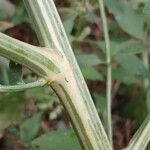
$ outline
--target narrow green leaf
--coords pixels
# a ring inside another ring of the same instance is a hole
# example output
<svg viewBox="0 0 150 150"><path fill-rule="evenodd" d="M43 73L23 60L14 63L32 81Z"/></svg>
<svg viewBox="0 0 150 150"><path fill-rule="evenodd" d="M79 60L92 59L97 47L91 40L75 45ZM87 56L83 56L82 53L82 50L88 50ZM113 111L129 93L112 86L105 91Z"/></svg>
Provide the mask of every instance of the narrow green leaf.
<svg viewBox="0 0 150 150"><path fill-rule="evenodd" d="M134 55L119 55L115 57L116 59L123 68L130 73L134 75L139 75L145 77L143 78L147 78L150 79L150 71L148 71L145 67L143 63L139 58Z"/></svg>
<svg viewBox="0 0 150 150"><path fill-rule="evenodd" d="M93 54L77 54L76 57L79 64L79 65L90 66L95 66L100 64L104 64L104 61L103 61L97 56Z"/></svg>

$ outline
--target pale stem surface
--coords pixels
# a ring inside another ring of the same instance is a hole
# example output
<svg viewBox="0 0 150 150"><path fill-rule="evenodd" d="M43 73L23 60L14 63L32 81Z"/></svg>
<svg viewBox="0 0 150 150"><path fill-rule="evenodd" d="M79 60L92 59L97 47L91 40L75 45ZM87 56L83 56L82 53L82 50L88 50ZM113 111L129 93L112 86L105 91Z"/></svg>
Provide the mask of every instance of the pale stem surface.
<svg viewBox="0 0 150 150"><path fill-rule="evenodd" d="M37 33L42 45L53 48L58 52L64 57L64 61L69 62L69 66L70 70L68 73L72 76L69 80L74 85L66 85L67 82L60 82L60 80L51 85L57 93L61 99L61 100L72 120L74 128L75 128L84 148L88 150L93 150L91 149L98 150L100 149L105 150L111 149L109 142L101 122L98 115L92 99L86 84L80 70L68 40L61 21L54 3L53 0L24 0L28 11L31 17L35 24ZM75 114L78 114L81 121L76 121L74 118L76 117ZM68 98L69 98L73 105L65 105L69 102ZM76 97L73 93L75 89ZM66 100L63 100L67 97L68 97ZM80 99L75 99L78 97ZM82 111L83 108L84 114ZM79 103L75 102L79 101ZM83 127L83 131L81 127ZM65 94L65 98L64 97Z"/></svg>

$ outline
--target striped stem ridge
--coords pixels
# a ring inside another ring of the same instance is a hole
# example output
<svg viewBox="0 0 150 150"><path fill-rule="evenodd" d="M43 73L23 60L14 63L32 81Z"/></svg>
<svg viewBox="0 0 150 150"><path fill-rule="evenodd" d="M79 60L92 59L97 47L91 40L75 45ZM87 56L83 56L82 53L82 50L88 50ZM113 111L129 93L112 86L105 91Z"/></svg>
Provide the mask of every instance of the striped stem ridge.
<svg viewBox="0 0 150 150"><path fill-rule="evenodd" d="M75 58L73 52L69 43L62 24L54 4L53 0L24 0L28 11L36 26L36 30L42 47L33 46L12 38L4 34L0 33L0 56L7 58L14 61L27 67L39 75L42 78L33 83L25 85L9 86L4 86L0 85L0 92L8 92L18 91L39 86L45 85L46 83L52 87L60 99L68 114L71 120L73 126L77 134L79 140L84 150L112 150L107 136L100 120L93 102L85 82ZM149 116L137 132L131 141L126 149L140 150L144 149L149 141L150 122Z"/></svg>
<svg viewBox="0 0 150 150"><path fill-rule="evenodd" d="M35 88L36 87L43 86L48 82L44 79L42 78L34 82L25 84L26 83L22 83L15 85L0 85L0 92L4 92L2 93L7 92L7 93L10 92L8 93L12 92L16 92L25 91L27 89Z"/></svg>
<svg viewBox="0 0 150 150"><path fill-rule="evenodd" d="M123 150L145 150L147 145L148 145L148 144L150 140L150 115L148 115L144 122L143 122L141 126L137 131L129 143L129 144L126 149Z"/></svg>
<svg viewBox="0 0 150 150"><path fill-rule="evenodd" d="M90 115L93 110L89 110L85 104L85 101L84 101L77 84L71 67L68 61L64 59L62 55L60 55L53 50L49 48L38 47L27 44L18 40L12 38L0 32L0 56L7 58L14 61L27 67L36 73L43 78L33 84L26 85L22 86L21 85L15 86L10 86L6 87L4 86L0 86L0 92L7 92L8 88L10 93L12 90L20 91L19 87L26 89L26 86L30 88L35 87L39 85L43 85L46 83L50 85L54 90L62 102L69 115L75 130L84 149L91 150L108 149L109 145L107 146L104 141L106 137L106 144L108 141L106 135L100 135L98 125L98 121L97 124L93 124L93 120L95 119L95 114Z"/></svg>
<svg viewBox="0 0 150 150"><path fill-rule="evenodd" d="M12 38L2 33L0 33L0 55L6 58L10 59L27 67L42 77L47 79L49 81L48 76L52 76L49 78L53 78L56 74L60 73L60 71L58 67L55 64L55 57L60 57L60 56L54 54L53 50L47 50L47 48L38 47L27 44L18 40ZM49 56L50 51L52 52L51 56ZM54 58L51 58L52 57ZM58 58L56 59L57 60Z"/></svg>
<svg viewBox="0 0 150 150"><path fill-rule="evenodd" d="M100 120L98 115L94 104L86 84L81 72L77 63L71 47L60 18L59 16L53 0L24 0L27 10L31 18L38 36L40 42L42 46L49 47L53 49L58 53L62 55L64 59L63 58L64 63L60 62L58 66L62 63L65 67L61 71L62 74L53 82L52 81L51 86L57 94L62 102L69 115L72 122L74 128L84 149L89 150L111 150L111 147L103 126Z"/></svg>
<svg viewBox="0 0 150 150"><path fill-rule="evenodd" d="M53 50L49 48L38 47L30 45L10 37L1 33L0 34L0 55L4 57L14 61L27 67L36 73L41 77L44 78L41 82L35 82L34 85L27 85L31 87L43 84L44 86L46 80L47 82L54 90L60 98L70 117L74 127L76 131L80 141L84 149L91 150L107 149L109 145L107 146L104 141L106 137L106 144L108 141L105 133L104 136L100 134L98 126L99 122L97 124L93 124L93 120L96 118L94 112L86 106L77 84L71 67L68 61L61 55L60 55ZM1 86L0 87L1 92L6 92L9 88L9 91L13 90L16 86L8 86L8 88L4 88L5 87ZM20 88L26 88L26 86L21 87L20 84ZM14 90L19 91L19 87ZM91 115L92 111L94 113Z"/></svg>
<svg viewBox="0 0 150 150"><path fill-rule="evenodd" d="M106 91L107 106L106 113L106 126L107 126L106 128L107 132L111 145L113 145L113 141L112 138L113 140L112 129L112 123L111 108L112 94L111 96L112 86L112 74L111 59L110 42L109 35L108 31L107 22L104 6L104 4L103 0L98 0L99 2L99 6L102 19L103 26L104 30L104 34L106 46L106 54L107 70L107 74Z"/></svg>

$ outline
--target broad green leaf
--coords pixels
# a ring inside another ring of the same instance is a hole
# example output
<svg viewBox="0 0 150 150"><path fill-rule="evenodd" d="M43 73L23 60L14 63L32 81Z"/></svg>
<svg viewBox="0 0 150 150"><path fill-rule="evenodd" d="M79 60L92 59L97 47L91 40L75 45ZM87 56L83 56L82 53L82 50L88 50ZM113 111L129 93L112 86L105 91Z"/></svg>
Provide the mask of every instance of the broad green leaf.
<svg viewBox="0 0 150 150"><path fill-rule="evenodd" d="M77 60L80 65L89 66L94 66L105 63L97 56L93 54L77 54L76 56Z"/></svg>
<svg viewBox="0 0 150 150"><path fill-rule="evenodd" d="M53 91L47 86L45 87L39 87L31 89L30 89L27 91L29 98L33 98L36 99L37 102L43 102L44 99L44 102L49 102L54 100L51 99L56 99L56 97Z"/></svg>
<svg viewBox="0 0 150 150"><path fill-rule="evenodd" d="M54 102L58 102L58 98L57 97L52 90L52 89L47 86L43 86L45 87L40 87L27 90L27 94L29 99L32 98L30 99L35 99L37 103L37 107L41 110L43 110L52 109L53 107Z"/></svg>
<svg viewBox="0 0 150 150"><path fill-rule="evenodd" d="M143 63L139 58L134 55L119 55L115 57L116 59L123 68L130 73L134 75L139 75L145 77L143 78L147 78L150 79L150 71L148 71L145 67Z"/></svg>
<svg viewBox="0 0 150 150"><path fill-rule="evenodd" d="M23 93L13 93L9 94L5 94L1 95L0 102L0 120L3 121L3 120L6 121L4 120L11 122L11 123L15 123L19 122L22 118L22 113L24 112L22 112L24 104L25 104L25 100L23 96Z"/></svg>
<svg viewBox="0 0 150 150"><path fill-rule="evenodd" d="M32 117L28 119L22 124L21 123L20 130L20 134L22 141L26 143L27 141L27 143L31 141L36 136L38 132L40 127L40 123L42 115L42 113L37 113L39 114L36 114Z"/></svg>
<svg viewBox="0 0 150 150"><path fill-rule="evenodd" d="M98 58L99 57L93 54L77 54L76 57L79 64L84 77L87 79L92 80L102 80L103 78L101 74L92 66L95 66L100 64L104 64L104 62Z"/></svg>
<svg viewBox="0 0 150 150"><path fill-rule="evenodd" d="M123 43L119 43L117 44L116 42L115 51L114 55L123 54L123 55L126 54L136 54L146 52L150 53L150 44L146 44L138 41L128 40L130 41L121 42Z"/></svg>
<svg viewBox="0 0 150 150"><path fill-rule="evenodd" d="M103 96L96 93L94 93L94 97L97 109L101 112L104 112L106 109L107 103L106 102L106 98Z"/></svg>
<svg viewBox="0 0 150 150"><path fill-rule="evenodd" d="M113 69L112 72L112 76L113 80L116 80L126 84L131 84L135 83L135 79L133 74L126 70L122 68L115 68L117 69Z"/></svg>
<svg viewBox="0 0 150 150"><path fill-rule="evenodd" d="M115 55L117 52L117 47L118 43L114 41L110 41L110 46L111 50L110 53L111 51L111 56ZM106 46L105 41L100 41L102 42L97 42L95 43L103 52L104 53L106 54Z"/></svg>
<svg viewBox="0 0 150 150"><path fill-rule="evenodd" d="M80 66L82 72L84 77L89 80L103 80L103 76L94 68L92 67Z"/></svg>
<svg viewBox="0 0 150 150"><path fill-rule="evenodd" d="M117 55L131 55L135 54L144 53L142 52L150 53L150 44L141 42L139 41L131 40L127 40L129 41L120 42L110 41L111 52L111 56L113 57ZM106 53L105 42L99 42L99 44L96 44L104 51L102 52Z"/></svg>
<svg viewBox="0 0 150 150"><path fill-rule="evenodd" d="M134 10L130 7L126 0L106 0L106 4L109 10L114 16L119 25L124 31L133 36L140 39L144 40L146 36L144 29L145 21L142 15L143 14L141 14Z"/></svg>
<svg viewBox="0 0 150 150"><path fill-rule="evenodd" d="M79 143L73 131L74 130L67 129L69 130L63 130L53 131L41 136L42 137L36 138L38 139L33 140L31 147L31 150L81 150L80 144Z"/></svg>

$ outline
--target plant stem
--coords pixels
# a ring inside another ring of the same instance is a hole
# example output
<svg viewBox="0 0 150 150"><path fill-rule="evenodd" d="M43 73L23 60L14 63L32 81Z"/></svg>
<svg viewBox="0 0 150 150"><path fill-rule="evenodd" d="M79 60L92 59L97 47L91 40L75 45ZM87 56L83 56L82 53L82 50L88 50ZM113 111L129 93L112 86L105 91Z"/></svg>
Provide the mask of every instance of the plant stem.
<svg viewBox="0 0 150 150"><path fill-rule="evenodd" d="M0 33L0 56L2 56L23 65L27 67L39 75L47 80L50 80L47 78L54 78L60 71L57 65L55 65L56 63L57 62L53 59L61 59L55 57L59 57L61 56L56 56L50 49L48 50L45 48L40 48L20 41L12 38L2 33Z"/></svg>
<svg viewBox="0 0 150 150"><path fill-rule="evenodd" d="M60 64L64 64L64 66L68 66L64 72L64 68L61 72L65 74L63 78L57 78L51 85L60 98L72 121L72 123L77 134L84 149L89 150L111 150L111 148L106 134L98 115L92 99L89 92L86 84L79 68L65 32L61 21L56 8L53 0L23 0L31 17L35 24L37 33L41 44L47 47L51 47L63 56L63 61L60 62Z"/></svg>
<svg viewBox="0 0 150 150"><path fill-rule="evenodd" d="M143 53L142 54L143 61L145 68L149 70L149 53L145 53L147 52ZM149 89L148 89L150 85L150 80L148 79L144 79L144 88L147 92L147 95L150 95L149 94ZM149 104L150 102L150 98L147 96L146 101L146 105L147 103L146 107L147 105L148 115L150 112L150 108Z"/></svg>
<svg viewBox="0 0 150 150"><path fill-rule="evenodd" d="M18 88L26 88L26 86L31 87L41 85L47 83L52 86L52 87L56 92L60 98L67 111L80 138L81 142L83 146L86 150L97 150L101 149L104 150L111 149L107 138L104 130L98 130L102 128L98 128L99 122L97 124L93 124L93 121L95 121L95 115L93 110L89 109L85 103L78 87L77 83L70 65L66 59L65 60L59 55L57 56L51 51L46 48L42 48L36 47L14 39L5 35L0 32L0 56L2 56L12 60L20 64L24 65L34 71L40 76L44 78L38 82L22 86L8 86L2 87L3 91L8 90L15 90L13 89L22 90ZM91 116L91 111L93 113Z"/></svg>
<svg viewBox="0 0 150 150"><path fill-rule="evenodd" d="M9 80L6 68L2 68L2 74L4 81L5 85L9 85Z"/></svg>
<svg viewBox="0 0 150 150"><path fill-rule="evenodd" d="M23 91L27 89L36 88L34 87L44 86L47 82L47 81L43 79L40 79L34 82L25 84L26 83L21 84L8 86L2 85L0 85L0 92L10 92L8 93L13 92L18 92Z"/></svg>
<svg viewBox="0 0 150 150"><path fill-rule="evenodd" d="M144 66L147 68L145 69L149 69L149 53L146 53L146 52L142 54ZM144 86L146 90L149 86L150 81L148 79L144 79Z"/></svg>
<svg viewBox="0 0 150 150"><path fill-rule="evenodd" d="M148 116L142 124L141 126L137 131L131 140L128 146L125 150L145 150L146 147L150 140L150 116Z"/></svg>
<svg viewBox="0 0 150 150"><path fill-rule="evenodd" d="M112 121L111 112L111 102L112 98L111 94L112 88L112 73L111 62L111 58L110 43L108 30L106 16L104 6L103 0L99 0L99 4L100 10L101 15L103 24L104 34L106 45L106 54L107 70L107 82L106 86L107 86L106 90L107 106L107 131L109 139L111 143L111 145L113 145L112 138L112 123L111 119Z"/></svg>

